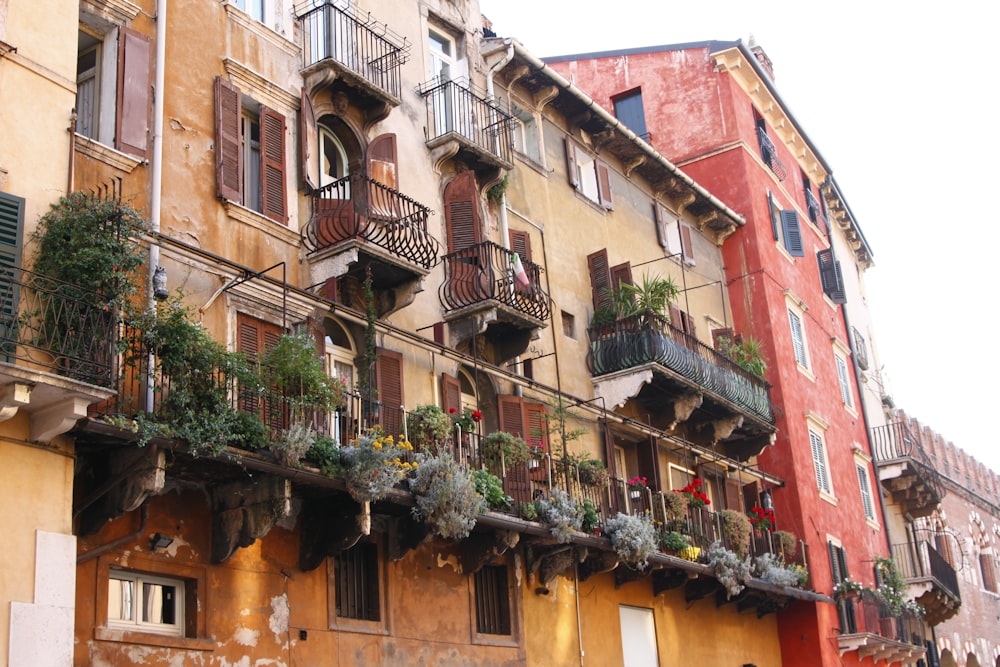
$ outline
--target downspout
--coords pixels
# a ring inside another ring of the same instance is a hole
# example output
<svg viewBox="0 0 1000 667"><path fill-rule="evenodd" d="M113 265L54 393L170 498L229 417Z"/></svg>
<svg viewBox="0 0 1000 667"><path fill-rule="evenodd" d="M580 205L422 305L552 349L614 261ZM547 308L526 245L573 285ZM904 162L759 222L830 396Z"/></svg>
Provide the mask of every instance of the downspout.
<svg viewBox="0 0 1000 667"><path fill-rule="evenodd" d="M150 215L150 226L153 233L158 234L161 228L162 190L162 170L164 98L166 24L167 16L167 0L157 0L155 39L154 107L152 137ZM153 242L149 247L149 257L147 283L149 312L156 314L156 302L154 297L153 280L160 258L160 246ZM154 397L154 381L155 355L151 353L148 360L149 374L147 378L146 399L146 409L152 412Z"/></svg>

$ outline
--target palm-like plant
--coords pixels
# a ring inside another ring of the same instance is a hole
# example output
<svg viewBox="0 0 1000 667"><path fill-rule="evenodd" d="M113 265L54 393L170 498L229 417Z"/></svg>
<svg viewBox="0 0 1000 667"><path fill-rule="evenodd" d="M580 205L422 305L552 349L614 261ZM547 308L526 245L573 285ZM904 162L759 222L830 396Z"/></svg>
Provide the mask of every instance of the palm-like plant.
<svg viewBox="0 0 1000 667"><path fill-rule="evenodd" d="M670 277L664 278L658 275L643 274L641 284L621 284L613 295L615 306L621 318L650 312L669 320L669 307L679 294L678 288Z"/></svg>

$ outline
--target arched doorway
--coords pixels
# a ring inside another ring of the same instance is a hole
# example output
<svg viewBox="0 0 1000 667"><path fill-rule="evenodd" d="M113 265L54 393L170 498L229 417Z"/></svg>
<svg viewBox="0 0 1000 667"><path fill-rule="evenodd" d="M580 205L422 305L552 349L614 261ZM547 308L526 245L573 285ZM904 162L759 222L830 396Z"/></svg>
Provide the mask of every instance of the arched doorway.
<svg viewBox="0 0 1000 667"><path fill-rule="evenodd" d="M332 377L342 380L350 393L354 392L358 380L355 362L357 354L353 339L345 327L338 320L326 319L324 328L325 338L325 361L327 373ZM331 416L330 435L337 442L343 444L355 435L357 428L355 417L357 413L354 397L349 396L345 407Z"/></svg>

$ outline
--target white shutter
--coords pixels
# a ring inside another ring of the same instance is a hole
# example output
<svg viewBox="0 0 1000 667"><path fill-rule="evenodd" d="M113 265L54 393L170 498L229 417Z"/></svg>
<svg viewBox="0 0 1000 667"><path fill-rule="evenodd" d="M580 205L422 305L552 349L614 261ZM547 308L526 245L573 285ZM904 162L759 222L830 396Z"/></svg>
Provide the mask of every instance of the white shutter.
<svg viewBox="0 0 1000 667"><path fill-rule="evenodd" d="M806 353L805 342L803 334L801 320L798 315L790 310L789 315L790 326L791 330L796 361L803 367L808 367L808 361Z"/></svg>
<svg viewBox="0 0 1000 667"><path fill-rule="evenodd" d="M869 478L867 472L866 467L861 464L857 464L856 467L858 475L863 507L865 515L868 519L875 519L874 507Z"/></svg>
<svg viewBox="0 0 1000 667"><path fill-rule="evenodd" d="M829 476L824 449L824 444L821 437L810 429L809 434L818 488L820 491L830 494L831 490Z"/></svg>

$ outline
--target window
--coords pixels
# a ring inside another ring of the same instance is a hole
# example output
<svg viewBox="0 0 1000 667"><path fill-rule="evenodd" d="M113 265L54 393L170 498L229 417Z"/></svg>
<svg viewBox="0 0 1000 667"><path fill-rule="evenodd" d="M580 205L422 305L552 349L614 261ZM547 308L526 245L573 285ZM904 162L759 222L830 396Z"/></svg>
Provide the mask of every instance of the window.
<svg viewBox="0 0 1000 667"><path fill-rule="evenodd" d="M841 355L835 353L834 357L837 369L838 379L843 403L848 407L853 407L852 393L850 386L848 369L846 361Z"/></svg>
<svg viewBox="0 0 1000 667"><path fill-rule="evenodd" d="M828 539L828 549L833 585L838 584L842 581L850 578L845 549L838 543ZM850 599L840 599L837 603L841 634L851 634L857 632L857 625L854 613L854 607Z"/></svg>
<svg viewBox="0 0 1000 667"><path fill-rule="evenodd" d="M380 595L380 562L378 545L370 542L359 542L354 546L332 557L334 574L335 602L335 613L337 618L377 622L382 621L382 609Z"/></svg>
<svg viewBox="0 0 1000 667"><path fill-rule="evenodd" d="M804 250L798 213L793 210L781 210L770 191L768 197L768 205L773 237L776 241L780 239L786 251L792 256L804 256Z"/></svg>
<svg viewBox="0 0 1000 667"><path fill-rule="evenodd" d="M822 218L822 214L820 205L813 191L811 182L803 170L801 174L803 184L803 188L808 214L811 222L818 223Z"/></svg>
<svg viewBox="0 0 1000 667"><path fill-rule="evenodd" d="M516 151L533 161L542 164L542 157L540 135L540 127L534 114L512 102L511 109L511 115L517 120L514 136L514 147Z"/></svg>
<svg viewBox="0 0 1000 667"><path fill-rule="evenodd" d="M474 574L474 580L477 633L481 634L510 636L512 632L510 597L510 591L508 583L508 568L504 565L486 565Z"/></svg>
<svg viewBox="0 0 1000 667"><path fill-rule="evenodd" d="M184 601L185 585L183 581L112 569L110 573L108 587L108 626L112 628L175 636L184 636Z"/></svg>
<svg viewBox="0 0 1000 667"><path fill-rule="evenodd" d="M89 14L83 17L78 36L77 79L77 133L142 159L147 157L150 100L150 38L126 27L114 25Z"/></svg>
<svg viewBox="0 0 1000 667"><path fill-rule="evenodd" d="M231 0L236 7L250 15L250 17L259 22L264 22L265 8L265 0Z"/></svg>
<svg viewBox="0 0 1000 667"><path fill-rule="evenodd" d="M987 552L979 554L979 559L983 582L983 587L987 590L995 593L999 593L995 565L992 553Z"/></svg>
<svg viewBox="0 0 1000 667"><path fill-rule="evenodd" d="M679 219L659 202L653 202L654 219L659 243L666 253L671 256L681 256L684 251L681 236Z"/></svg>
<svg viewBox="0 0 1000 667"><path fill-rule="evenodd" d="M799 366L805 368L809 368L806 340L801 318L798 313L790 309L788 313L793 346L795 358Z"/></svg>
<svg viewBox="0 0 1000 667"><path fill-rule="evenodd" d="M429 78L433 80L447 81L453 78L453 70L456 58L455 41L449 36L431 27L428 32L429 61Z"/></svg>
<svg viewBox="0 0 1000 667"><path fill-rule="evenodd" d="M642 93L639 88L616 97L612 98L615 116L626 126L642 139L648 141L649 137L644 116Z"/></svg>
<svg viewBox="0 0 1000 667"><path fill-rule="evenodd" d="M332 130L323 125L318 125L319 139L319 186L323 187L349 175L349 163L346 151L341 141Z"/></svg>
<svg viewBox="0 0 1000 667"><path fill-rule="evenodd" d="M252 359L265 354L278 345L283 334L281 327L242 313L237 313L237 350ZM266 425L276 428L287 428L289 417L286 407L278 404L278 402L262 397L257 391L244 389L240 394L239 404L241 411L257 414Z"/></svg>
<svg viewBox="0 0 1000 667"><path fill-rule="evenodd" d="M810 428L809 430L809 436L816 478L818 488L820 492L832 495L833 493L828 467L827 455L824 442L823 437Z"/></svg>
<svg viewBox="0 0 1000 667"><path fill-rule="evenodd" d="M873 497L868 473L866 465L856 461L856 468L858 476L864 514L867 519L874 521L876 518Z"/></svg>
<svg viewBox="0 0 1000 667"><path fill-rule="evenodd" d="M621 642L623 654L621 664L625 667L642 667L659 664L656 627L653 610L648 608L643 608L619 605Z"/></svg>
<svg viewBox="0 0 1000 667"><path fill-rule="evenodd" d="M825 294L836 304L843 304L847 301L840 261L835 259L832 248L817 251L817 257L822 287Z"/></svg>
<svg viewBox="0 0 1000 667"><path fill-rule="evenodd" d="M226 79L217 76L215 83L216 137L216 165L218 193L223 198L240 204L281 223L287 221L285 183L285 116L241 94L240 90Z"/></svg>
<svg viewBox="0 0 1000 667"><path fill-rule="evenodd" d="M498 397L499 419L499 430L518 435L530 443L540 445L543 449L548 449L548 423L545 404L533 402L522 397L510 395L502 395Z"/></svg>
<svg viewBox="0 0 1000 667"><path fill-rule="evenodd" d="M693 339L697 338L696 337L695 321L691 315L672 304L669 307L670 320L673 327L682 331Z"/></svg>
<svg viewBox="0 0 1000 667"><path fill-rule="evenodd" d="M787 174L784 164L778 158L775 146L773 142L767 133L765 120L756 109L753 109L754 119L760 151L762 161L768 166L779 180L784 180Z"/></svg>
<svg viewBox="0 0 1000 667"><path fill-rule="evenodd" d="M610 170L607 164L596 158L579 146L571 138L565 137L565 144L568 180L573 187L589 200L600 205L609 210L614 209L610 179Z"/></svg>
<svg viewBox="0 0 1000 667"><path fill-rule="evenodd" d="M868 351L866 341L862 333L856 328L852 327L854 347L854 356L859 368L863 370L868 370L869 366L869 362Z"/></svg>
<svg viewBox="0 0 1000 667"><path fill-rule="evenodd" d="M376 367L376 386L379 405L378 423L383 427L385 434L397 436L403 432L403 406L404 402L403 387L403 362L401 353L380 348L377 350Z"/></svg>
<svg viewBox="0 0 1000 667"><path fill-rule="evenodd" d="M565 311L561 311L561 317L564 335L569 338L575 338L575 318L572 314Z"/></svg>

